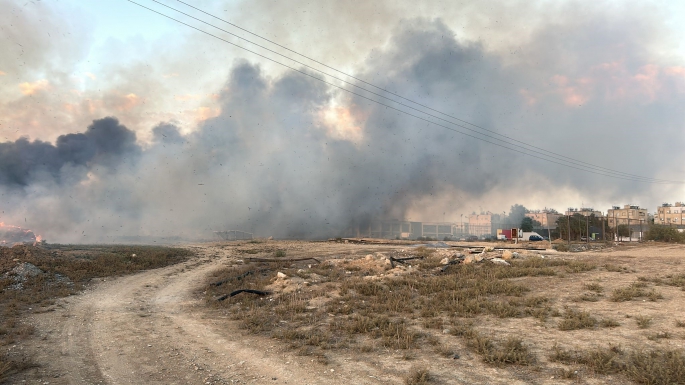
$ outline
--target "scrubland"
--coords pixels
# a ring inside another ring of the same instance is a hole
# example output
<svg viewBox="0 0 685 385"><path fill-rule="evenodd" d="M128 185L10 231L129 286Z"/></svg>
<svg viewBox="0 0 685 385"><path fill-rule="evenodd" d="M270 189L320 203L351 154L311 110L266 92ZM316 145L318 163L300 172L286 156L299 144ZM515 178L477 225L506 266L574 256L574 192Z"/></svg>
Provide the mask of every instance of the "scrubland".
<svg viewBox="0 0 685 385"><path fill-rule="evenodd" d="M359 361L398 360L394 368L404 372L405 384L448 383L462 371L482 370L487 374L491 367L523 382L560 381L659 384L685 383L685 310L680 305L685 297L685 247L654 244L612 245L587 253L520 250L508 265L493 263L487 259L501 256L502 250L485 251L474 247L471 252L485 257L481 262L462 263L469 247L436 248L401 245L348 245L337 250L317 250L317 245L264 243L255 242L230 246L238 256L232 265L214 274L204 289L205 303L210 308L233 319L245 333L277 340L286 348L324 365L350 356ZM264 295L245 293L227 296L240 289L256 290ZM310 257L315 259L290 261Z"/></svg>

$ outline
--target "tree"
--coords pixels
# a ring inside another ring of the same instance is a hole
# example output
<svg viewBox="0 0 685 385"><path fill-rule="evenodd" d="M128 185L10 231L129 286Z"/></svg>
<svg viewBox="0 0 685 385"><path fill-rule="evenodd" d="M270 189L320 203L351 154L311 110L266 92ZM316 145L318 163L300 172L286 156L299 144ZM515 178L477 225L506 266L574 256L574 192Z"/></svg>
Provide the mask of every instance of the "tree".
<svg viewBox="0 0 685 385"><path fill-rule="evenodd" d="M676 229L669 226L663 225L656 225L652 224L649 228L646 235L646 239L650 240L668 242L685 242L685 234L680 232Z"/></svg>
<svg viewBox="0 0 685 385"><path fill-rule="evenodd" d="M524 217L520 223L520 227L523 232L529 232L533 231L533 219L529 217Z"/></svg>
<svg viewBox="0 0 685 385"><path fill-rule="evenodd" d="M588 236L587 231L588 227L592 228L592 227L602 229L602 219L591 215L587 217L577 213L572 216L562 216L556 221L560 237L564 239L568 239L569 233L569 223L570 225L571 240L577 240L581 239L581 236Z"/></svg>
<svg viewBox="0 0 685 385"><path fill-rule="evenodd" d="M630 229L628 225L626 224L619 224L617 228L617 235L620 237L629 237L630 235Z"/></svg>

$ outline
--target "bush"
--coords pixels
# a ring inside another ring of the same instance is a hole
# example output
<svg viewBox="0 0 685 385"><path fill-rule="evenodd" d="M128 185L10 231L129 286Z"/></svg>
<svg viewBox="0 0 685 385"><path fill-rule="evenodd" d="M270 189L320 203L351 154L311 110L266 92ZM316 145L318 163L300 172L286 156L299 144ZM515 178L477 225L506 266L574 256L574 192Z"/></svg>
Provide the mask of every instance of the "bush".
<svg viewBox="0 0 685 385"><path fill-rule="evenodd" d="M646 232L645 239L649 240L667 242L685 243L685 233L681 233L676 229L672 227L664 225L651 225L648 231Z"/></svg>
<svg viewBox="0 0 685 385"><path fill-rule="evenodd" d="M404 382L407 385L420 385L427 384L431 381L431 377L428 369L424 368L413 368L409 374L405 377Z"/></svg>
<svg viewBox="0 0 685 385"><path fill-rule="evenodd" d="M564 243L559 243L561 244L556 244L552 247L556 250L562 252L567 252L569 251L569 247L568 245Z"/></svg>

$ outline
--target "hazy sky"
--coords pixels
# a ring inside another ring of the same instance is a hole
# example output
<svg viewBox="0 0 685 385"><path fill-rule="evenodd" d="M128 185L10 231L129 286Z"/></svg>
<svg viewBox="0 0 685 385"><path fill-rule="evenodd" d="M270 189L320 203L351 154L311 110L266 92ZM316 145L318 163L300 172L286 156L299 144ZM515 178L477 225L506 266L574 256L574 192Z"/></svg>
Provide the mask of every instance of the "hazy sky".
<svg viewBox="0 0 685 385"><path fill-rule="evenodd" d="M639 204L654 212L658 204L685 199L684 184L651 184L604 177L532 158L429 124L353 96L162 17L125 0L0 0L0 191L3 197L1 222L23 224L56 239L81 240L87 229L95 239L110 234L187 234L236 226L283 236L303 236L336 222L343 228L368 219L384 217L459 221L460 215L481 210L504 211L517 202L533 209L591 206L604 211L612 205ZM668 1L277 1L194 1L192 5L364 80L451 115L527 143L598 166L651 178L685 181L685 25L685 3ZM311 70L183 16L150 0L135 1L312 74ZM173 0L158 0L251 40L256 38Z"/></svg>

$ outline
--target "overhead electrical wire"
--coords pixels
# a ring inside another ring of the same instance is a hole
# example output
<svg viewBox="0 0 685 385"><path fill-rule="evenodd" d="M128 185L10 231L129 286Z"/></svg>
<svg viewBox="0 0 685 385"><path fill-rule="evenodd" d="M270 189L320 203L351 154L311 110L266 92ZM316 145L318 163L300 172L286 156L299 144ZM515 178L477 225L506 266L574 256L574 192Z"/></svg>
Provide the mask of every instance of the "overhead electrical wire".
<svg viewBox="0 0 685 385"><path fill-rule="evenodd" d="M365 91L364 91L436 119L443 121L458 127L463 128L479 135L505 143L505 145L487 140L444 125L395 107L386 104L372 98L360 94L244 47L158 11L131 0L125 0L147 10L302 74L356 96L426 122L461 134L500 147L538 159L570 168L607 177L651 184L679 184L685 182L651 178L606 168L571 158L526 143L489 130L423 105L412 100L386 90L296 52L179 0L176 0L194 9L234 26L253 35L261 38L306 58L373 87L382 90L410 102L441 114L532 148L528 148L505 141L506 140L482 133L473 129L433 115L424 111L371 91L355 84L326 73L316 68L272 50L156 0L150 0L200 22L320 73ZM532 152L542 156L536 156L528 152ZM557 156L548 155L542 152L552 154ZM509 147L512 146L520 149Z"/></svg>
<svg viewBox="0 0 685 385"><path fill-rule="evenodd" d="M442 115L502 137L512 141L559 157L574 162L598 169L634 177L652 180L660 180L653 178L643 177L636 175L622 172L599 166L550 151L510 137L443 112L378 86L328 65L309 56L300 53L276 42L246 29L238 25L214 15L181 0L176 1L209 16L232 26L247 33L311 61L374 88L388 93L392 95ZM206 24L212 25L186 14L174 8L156 0L151 0L161 5L193 18ZM284 57L285 56L227 31L223 31L236 37L256 45ZM390 100L393 100L384 96L376 94L363 88L366 91ZM296 62L323 73L319 70L300 62ZM352 83L345 82L356 87L362 88ZM335 79L345 81L335 77Z"/></svg>
<svg viewBox="0 0 685 385"><path fill-rule="evenodd" d="M175 0L187 6L212 17L260 38L280 47L363 83L420 106L454 119L507 139L501 139L431 114L388 97L369 90L358 85L322 71L305 63L301 62L223 29L156 0L150 0L156 3L242 40L318 72L374 95L434 118L481 135L552 159L601 172L648 182L671 183L685 183L685 182L659 179L641 176L611 169L572 158L526 143L447 114L377 86L325 64L321 62L288 48L209 13L180 0ZM506 141L508 140L522 144L526 147Z"/></svg>

